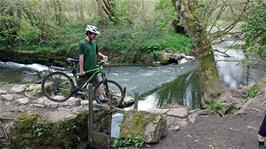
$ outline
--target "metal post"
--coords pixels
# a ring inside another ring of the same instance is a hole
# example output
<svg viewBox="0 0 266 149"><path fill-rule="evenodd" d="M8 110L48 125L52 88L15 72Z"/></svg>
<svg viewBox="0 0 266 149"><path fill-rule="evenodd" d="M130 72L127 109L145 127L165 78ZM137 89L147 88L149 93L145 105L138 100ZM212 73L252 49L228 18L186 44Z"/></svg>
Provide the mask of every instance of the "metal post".
<svg viewBox="0 0 266 149"><path fill-rule="evenodd" d="M92 148L93 138L93 108L92 104L94 96L93 98L93 89L92 85L89 85L87 93L87 97L89 101L89 107L88 122L88 134L89 148Z"/></svg>
<svg viewBox="0 0 266 149"><path fill-rule="evenodd" d="M135 92L134 97L134 109L138 109L138 103L139 97L138 92Z"/></svg>

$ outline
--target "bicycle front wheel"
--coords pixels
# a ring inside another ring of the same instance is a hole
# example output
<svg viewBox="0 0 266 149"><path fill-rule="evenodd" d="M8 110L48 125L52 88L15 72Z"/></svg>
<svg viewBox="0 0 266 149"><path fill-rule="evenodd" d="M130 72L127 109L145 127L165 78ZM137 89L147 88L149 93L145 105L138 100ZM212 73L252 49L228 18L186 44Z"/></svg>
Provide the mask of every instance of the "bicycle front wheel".
<svg viewBox="0 0 266 149"><path fill-rule="evenodd" d="M101 81L95 88L94 93L96 102L100 104L110 102L111 100L111 104L114 106L119 107L122 103L124 99L125 95L124 91L123 91L121 86L117 83L115 81L109 80L104 80L106 81Z"/></svg>
<svg viewBox="0 0 266 149"><path fill-rule="evenodd" d="M55 102L63 102L70 98L71 97L73 92L74 86L72 79L66 74L62 72L54 72L52 73L51 73L44 78L42 82L42 91L44 95L45 96L49 99Z"/></svg>

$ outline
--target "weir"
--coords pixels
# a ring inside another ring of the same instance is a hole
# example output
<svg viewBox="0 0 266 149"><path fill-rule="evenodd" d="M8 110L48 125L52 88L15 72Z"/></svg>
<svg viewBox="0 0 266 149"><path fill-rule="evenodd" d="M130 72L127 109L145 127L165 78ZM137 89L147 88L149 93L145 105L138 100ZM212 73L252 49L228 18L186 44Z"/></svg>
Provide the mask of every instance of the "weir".
<svg viewBox="0 0 266 149"><path fill-rule="evenodd" d="M99 104L95 103L93 103L94 95L93 89L92 85L89 85L88 88L87 92L82 92L81 94L85 95L86 100L90 101L89 102L88 106L89 110L88 119L88 141L79 147L79 149L111 149L112 138L111 137L111 129L112 113L114 112L123 113L126 111L125 110L117 108L111 105L111 101L106 105ZM99 114L104 116L104 118L108 120L106 125L100 127L106 127L101 129L106 131L104 132L100 131L95 128L94 129L93 123L95 119L99 119L99 121L102 117L97 114L97 115L94 113L96 113L103 112ZM137 105L138 99L138 93L135 93L135 100L134 109L137 109L138 103Z"/></svg>

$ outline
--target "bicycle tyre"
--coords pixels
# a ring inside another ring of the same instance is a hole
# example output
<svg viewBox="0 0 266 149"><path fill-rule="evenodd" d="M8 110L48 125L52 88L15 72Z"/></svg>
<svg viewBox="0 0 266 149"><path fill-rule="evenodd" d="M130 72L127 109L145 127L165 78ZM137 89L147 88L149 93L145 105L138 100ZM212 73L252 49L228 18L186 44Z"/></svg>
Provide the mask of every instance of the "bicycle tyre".
<svg viewBox="0 0 266 149"><path fill-rule="evenodd" d="M110 100L111 97L112 104L113 106L118 107L122 104L123 100L124 100L125 94L122 88L119 84L112 80L106 80L104 81L100 81L102 82L98 83L94 89L94 96L97 103L101 104L106 103L106 100ZM102 99L100 99L100 95L97 95L97 89L101 89L100 90L101 94L102 95L104 96L104 100ZM100 88L104 88L104 90L103 90Z"/></svg>
<svg viewBox="0 0 266 149"><path fill-rule="evenodd" d="M69 99L73 94L74 84L71 78L66 74L62 72L52 72L45 77L42 82L42 94L50 100L56 102L63 102Z"/></svg>

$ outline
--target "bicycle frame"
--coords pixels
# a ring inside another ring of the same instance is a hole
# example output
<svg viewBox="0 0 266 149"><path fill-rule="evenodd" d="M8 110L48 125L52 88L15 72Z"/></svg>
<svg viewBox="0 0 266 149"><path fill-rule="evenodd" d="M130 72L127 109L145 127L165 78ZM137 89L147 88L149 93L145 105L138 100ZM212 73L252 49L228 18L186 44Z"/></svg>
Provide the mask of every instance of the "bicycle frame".
<svg viewBox="0 0 266 149"><path fill-rule="evenodd" d="M93 73L84 83L79 86L77 84L76 88L81 89L85 88L89 83L97 74L102 73L102 78L105 79L104 74L102 72L103 67L102 69L102 67L98 67L96 68L91 70L85 71L85 75L89 73ZM78 81L79 73L72 73L74 76L76 80L74 81Z"/></svg>
<svg viewBox="0 0 266 149"><path fill-rule="evenodd" d="M117 106L121 105L125 96L125 87L124 89L116 82L112 80L108 80L106 77L105 71L103 71L103 66L107 62L103 60L99 62L96 68L86 71L85 72L86 77L80 77L80 73L77 70L77 60L68 58L67 60L71 65L67 69L63 68L49 67L50 74L45 77L42 82L42 91L47 98L53 101L58 102L63 102L67 100L71 97L78 97L79 95L83 95L83 93L86 89L89 83L93 83L94 77L98 77L99 72L101 75L101 79L97 83L99 84L94 84L94 91L95 99L97 103L106 103L106 101Z"/></svg>
<svg viewBox="0 0 266 149"><path fill-rule="evenodd" d="M54 66L49 67L48 71L51 73L52 72L59 71L64 72L69 76L66 72L70 72L73 76L70 76L70 77L74 83L74 92L84 89L89 83L97 74L101 73L103 81L104 80L106 80L105 75L105 74L103 71L102 73L103 67L100 63L95 69L90 69L92 70L85 71L85 75L89 74L89 73L93 74L87 79L86 80L86 81L81 84L78 84L79 79L80 77L79 72L78 74L76 70L77 66L76 64L72 64L70 67L70 69L64 68L62 68Z"/></svg>

